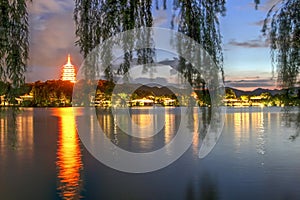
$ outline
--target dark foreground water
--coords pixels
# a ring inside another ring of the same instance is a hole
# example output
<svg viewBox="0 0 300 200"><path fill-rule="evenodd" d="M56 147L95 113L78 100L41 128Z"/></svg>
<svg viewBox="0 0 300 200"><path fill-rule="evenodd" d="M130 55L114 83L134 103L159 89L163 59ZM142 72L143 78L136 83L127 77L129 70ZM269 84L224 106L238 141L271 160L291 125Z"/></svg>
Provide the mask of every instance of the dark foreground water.
<svg viewBox="0 0 300 200"><path fill-rule="evenodd" d="M203 159L198 159L199 138L196 132L193 143L186 153L175 162L167 167L154 172L142 174L132 174L120 172L107 167L92 157L81 143L76 131L72 108L30 108L15 112L8 110L0 113L0 199L6 200L15 199L98 199L192 199L300 199L300 138L296 137L299 126L299 117L297 112L284 113L280 108L230 108L227 112L223 132L217 144L211 153ZM178 115L173 107L165 111L165 128L159 137L150 139L136 140L124 136L115 126L113 116L106 112L100 112L98 120L110 139L120 146L129 150L146 151L162 147L174 137ZM139 124L148 123L148 116L143 109L137 109L132 116L133 120ZM202 112L200 119L204 120L205 116Z"/></svg>

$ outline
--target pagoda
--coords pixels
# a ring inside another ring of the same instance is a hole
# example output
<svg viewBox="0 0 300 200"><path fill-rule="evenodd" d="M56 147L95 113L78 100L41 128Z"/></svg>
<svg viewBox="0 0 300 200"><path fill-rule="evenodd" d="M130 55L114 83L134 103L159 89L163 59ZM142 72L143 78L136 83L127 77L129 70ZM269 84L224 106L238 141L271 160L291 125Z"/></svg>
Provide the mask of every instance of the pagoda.
<svg viewBox="0 0 300 200"><path fill-rule="evenodd" d="M75 67L71 62L70 54L68 54L67 62L66 64L62 66L61 76L61 80L65 81L69 81L75 83L76 79L76 71Z"/></svg>

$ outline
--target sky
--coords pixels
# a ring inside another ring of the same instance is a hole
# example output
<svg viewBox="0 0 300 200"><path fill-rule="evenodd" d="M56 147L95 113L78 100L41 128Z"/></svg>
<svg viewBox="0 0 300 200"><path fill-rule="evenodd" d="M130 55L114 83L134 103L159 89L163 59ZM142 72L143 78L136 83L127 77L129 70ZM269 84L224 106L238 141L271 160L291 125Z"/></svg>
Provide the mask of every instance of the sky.
<svg viewBox="0 0 300 200"><path fill-rule="evenodd" d="M223 38L225 85L226 86L249 91L259 87L272 89L276 88L276 75L273 79L272 67L268 45L268 40L261 34L262 22L266 16L268 9L279 0L263 0L256 11L252 0L228 0L226 4L227 11L226 16L220 18L220 27ZM30 48L30 53L29 66L26 75L26 82L33 82L39 80L44 81L54 79L59 79L61 67L66 63L68 53L71 54L73 64L79 67L83 60L78 47L74 45L76 40L75 33L75 27L73 19L74 0L36 0L29 4ZM154 17L154 26L169 28L170 14L161 10L155 10L153 15Z"/></svg>

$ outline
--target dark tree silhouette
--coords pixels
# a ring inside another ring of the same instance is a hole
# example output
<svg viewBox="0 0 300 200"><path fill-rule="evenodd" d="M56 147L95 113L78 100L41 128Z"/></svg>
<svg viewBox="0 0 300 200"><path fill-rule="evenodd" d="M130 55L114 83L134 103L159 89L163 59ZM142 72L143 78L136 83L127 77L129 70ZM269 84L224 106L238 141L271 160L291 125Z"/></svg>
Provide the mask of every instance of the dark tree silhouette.
<svg viewBox="0 0 300 200"><path fill-rule="evenodd" d="M287 97L290 89L298 85L299 87L300 59L300 9L299 11L300 4L300 0L282 0L275 4L274 4L268 12L264 22L262 32L267 35L270 41L270 46L273 68L276 68L278 75L278 81L281 85L286 91L285 93ZM291 113L289 114L291 117L287 117L286 120L291 121L296 124L296 134L290 137L291 140L295 140L299 135L300 123L300 117L299 106L298 111L294 118ZM288 104L290 102L289 98L285 98ZM298 93L300 93L300 89L298 87Z"/></svg>
<svg viewBox="0 0 300 200"><path fill-rule="evenodd" d="M262 30L264 34L268 36L270 43L272 62L278 73L278 80L283 88L289 88L294 87L297 83L297 78L299 74L300 70L300 9L299 11L300 4L300 0L281 0L276 4L272 6L268 12L264 22L264 25Z"/></svg>
<svg viewBox="0 0 300 200"><path fill-rule="evenodd" d="M7 81L12 83L12 89L18 87L24 83L25 78L24 73L26 70L26 62L28 58L28 36L29 32L28 27L28 22L27 3L30 0L12 0L10 1L4 0L0 2L0 80Z"/></svg>
<svg viewBox="0 0 300 200"><path fill-rule="evenodd" d="M186 62L186 58L179 57L179 70L193 87L198 88L202 88L202 92L204 96L207 96L206 83L205 77L211 80L214 73L209 76L208 71L214 71L213 67L217 66L222 73L222 77L224 79L223 64L222 40L219 25L219 16L224 16L226 11L225 6L225 1L221 0L211 1L207 0L201 1L192 0L184 1L178 0L180 1L174 1L173 8L175 10L179 10L178 20L179 18L178 31L186 35L199 43L206 52L203 51L191 50L193 48L189 42L181 41L177 44L178 52L183 52L186 48L192 53L191 57L197 60L200 65L196 71L195 68L191 63ZM174 29L174 22L175 16L172 17L171 25ZM203 63L211 60L215 63ZM200 73L198 72L200 67Z"/></svg>

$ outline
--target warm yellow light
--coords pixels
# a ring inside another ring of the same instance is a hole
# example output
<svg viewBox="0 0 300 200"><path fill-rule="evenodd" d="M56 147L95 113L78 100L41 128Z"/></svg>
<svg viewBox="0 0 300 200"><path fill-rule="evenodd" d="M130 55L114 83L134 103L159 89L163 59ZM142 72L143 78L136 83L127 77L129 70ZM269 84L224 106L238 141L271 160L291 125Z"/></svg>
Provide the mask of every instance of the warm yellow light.
<svg viewBox="0 0 300 200"><path fill-rule="evenodd" d="M70 54L68 54L67 63L68 64L63 65L61 77L61 80L66 81L70 81L74 83L76 80L76 73L75 66L71 63L71 59Z"/></svg>
<svg viewBox="0 0 300 200"><path fill-rule="evenodd" d="M65 199L80 199L80 193L82 185L81 174L82 167L81 154L78 135L77 136L75 125L75 121L72 108L65 108L63 109L59 109L60 122L59 131L58 145L57 158L58 176L59 182L58 190L60 191L60 196Z"/></svg>

